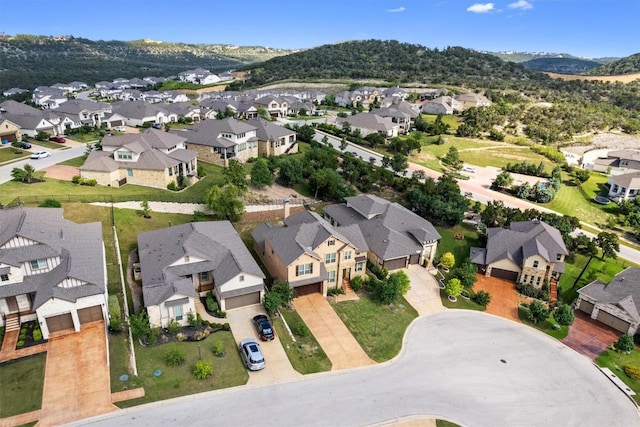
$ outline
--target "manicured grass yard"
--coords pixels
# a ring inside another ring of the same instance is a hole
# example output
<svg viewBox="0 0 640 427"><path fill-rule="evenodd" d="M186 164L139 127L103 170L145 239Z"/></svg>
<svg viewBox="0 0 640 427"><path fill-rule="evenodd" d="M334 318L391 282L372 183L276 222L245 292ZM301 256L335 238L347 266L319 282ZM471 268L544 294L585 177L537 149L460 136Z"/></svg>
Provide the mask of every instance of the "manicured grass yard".
<svg viewBox="0 0 640 427"><path fill-rule="evenodd" d="M370 358L377 362L383 362L391 359L399 353L406 330L409 325L418 315L414 308L403 298L391 305L379 305L366 295L355 301L346 301L338 303L331 303L333 308Z"/></svg>
<svg viewBox="0 0 640 427"><path fill-rule="evenodd" d="M294 369L302 374L307 374L331 370L332 364L310 331L306 337L295 336L297 342L293 342L281 319L277 318L272 320L278 337ZM303 321L296 311L281 310L281 313L285 319L290 329L295 333L300 324L304 325Z"/></svg>
<svg viewBox="0 0 640 427"><path fill-rule="evenodd" d="M576 254L565 260L565 271L562 275L559 282L559 291L562 302L569 304L577 297L577 290L587 284L595 280L600 280L608 284L614 275L631 265L629 262L621 259L614 260L606 258L604 261L597 257L593 258L588 268L582 276L579 282L574 286L575 281L588 261L588 257L580 254Z"/></svg>
<svg viewBox="0 0 640 427"><path fill-rule="evenodd" d="M623 370L624 366L629 365L633 365L640 366L640 351L637 347L629 354L621 353L611 350L606 350L596 359L596 363L601 367L607 367L614 373L633 390L637 393L633 398L638 403L640 403L640 380L633 379L627 376Z"/></svg>
<svg viewBox="0 0 640 427"><path fill-rule="evenodd" d="M457 116L451 115L442 115L442 123L450 125L450 132L455 133L455 132L461 123ZM437 119L438 115L430 114L422 114L422 118L429 123L433 123Z"/></svg>
<svg viewBox="0 0 640 427"><path fill-rule="evenodd" d="M246 383L249 376L241 360L235 341L231 332L219 331L199 342L179 342L160 345L152 347L143 347L136 342L135 348L138 370L138 377L136 384L145 388L145 397L117 403L122 408L175 397L242 385ZM193 376L193 370L195 363L199 360L200 354L203 360L210 361L213 366L213 375L207 379L199 380ZM182 365L175 367L168 366L164 360L164 354L172 347L181 351L185 354L185 361ZM223 341L226 355L222 357L216 357L213 352L214 343L219 340ZM131 388L128 383L117 380L121 389L125 386ZM163 370L162 376L157 377L152 374L158 369Z"/></svg>
<svg viewBox="0 0 640 427"><path fill-rule="evenodd" d="M75 167L79 167L83 165L86 160L87 156L88 155L83 155L78 157L67 160L59 163L61 165L71 166Z"/></svg>
<svg viewBox="0 0 640 427"><path fill-rule="evenodd" d="M46 359L46 353L42 353L37 355L5 363L0 366L0 405L0 418L8 417L37 410L41 408L42 400Z"/></svg>
<svg viewBox="0 0 640 427"><path fill-rule="evenodd" d="M441 255L447 252L451 252L455 256L456 266L459 266L464 260L469 258L470 248L480 246L478 234L475 227L465 224L461 224L453 227L446 228L442 227L436 227L436 229L441 236L442 237L438 244L435 260L437 261ZM461 233L466 238L462 239L456 239L454 236Z"/></svg>
<svg viewBox="0 0 640 427"><path fill-rule="evenodd" d="M27 151L12 147L9 145L0 148L0 163L8 162L21 159L27 158L31 153Z"/></svg>
<svg viewBox="0 0 640 427"><path fill-rule="evenodd" d="M450 301L444 289L440 289L440 295L443 306L452 309L460 309L481 311L485 311L486 307L479 304L470 299L463 298L462 296L458 296L455 302Z"/></svg>
<svg viewBox="0 0 640 427"><path fill-rule="evenodd" d="M529 321L528 314L529 310L522 306L518 306L518 316L522 323L535 328L559 340L560 340L566 337L568 333L569 327L567 326L558 325L559 327L558 329L553 326L557 324L551 315L543 322L537 325Z"/></svg>
<svg viewBox="0 0 640 427"><path fill-rule="evenodd" d="M111 392L122 391L123 383L118 379L121 375L125 374L129 375L130 379L127 383L127 388L132 389L138 387L142 383L138 379L132 376L132 373L129 368L129 354L128 333L126 329L118 334L109 333L108 336L109 352L110 370Z"/></svg>
<svg viewBox="0 0 640 427"><path fill-rule="evenodd" d="M517 163L527 160L529 163L538 164L542 161L545 165L545 169L550 172L553 168L553 163L544 157L532 151L527 147L511 145L506 145L499 148L492 148L484 150L460 150L460 158L465 162L474 165L484 167L489 166L501 168L505 167L509 163ZM492 146L496 146L495 141Z"/></svg>

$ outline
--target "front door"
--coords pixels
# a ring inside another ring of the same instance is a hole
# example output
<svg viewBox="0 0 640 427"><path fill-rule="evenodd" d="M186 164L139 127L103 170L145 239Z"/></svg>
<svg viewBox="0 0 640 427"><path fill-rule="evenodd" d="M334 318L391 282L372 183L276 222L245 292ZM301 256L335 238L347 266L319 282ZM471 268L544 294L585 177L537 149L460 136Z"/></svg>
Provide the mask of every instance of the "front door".
<svg viewBox="0 0 640 427"><path fill-rule="evenodd" d="M183 316L183 310L181 305L179 305L174 307L174 317L176 321L178 321L182 320Z"/></svg>
<svg viewBox="0 0 640 427"><path fill-rule="evenodd" d="M19 309L19 307L15 296L5 297L8 307L9 313L17 312Z"/></svg>

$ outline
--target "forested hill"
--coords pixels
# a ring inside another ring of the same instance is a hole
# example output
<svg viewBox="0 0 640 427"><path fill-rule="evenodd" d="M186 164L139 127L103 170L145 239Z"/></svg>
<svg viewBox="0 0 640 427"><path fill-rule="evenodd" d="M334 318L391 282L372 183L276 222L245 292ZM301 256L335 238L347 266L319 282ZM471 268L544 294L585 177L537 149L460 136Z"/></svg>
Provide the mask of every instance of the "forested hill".
<svg viewBox="0 0 640 427"><path fill-rule="evenodd" d="M29 89L42 85L49 85L61 82L66 83L76 80L91 84L101 80L110 80L120 77L128 78L150 76L170 76L191 68L201 67L216 73L243 67L250 63L264 61L277 56L288 54L290 50L274 49L256 46L252 47L226 45L170 43L147 40L131 41L94 41L80 38L21 35L0 39L0 89L4 90L11 87L18 87Z"/></svg>
<svg viewBox="0 0 640 427"><path fill-rule="evenodd" d="M640 72L640 53L632 55L591 70L588 74L593 75L598 75L602 76L607 75L620 75L636 73Z"/></svg>
<svg viewBox="0 0 640 427"><path fill-rule="evenodd" d="M541 71L558 73L561 74L581 74L603 65L595 61L573 58L550 58L537 58L527 61L521 63L527 68Z"/></svg>
<svg viewBox="0 0 640 427"><path fill-rule="evenodd" d="M441 50L427 48L423 46L392 41L368 40L366 41L353 41L323 46L271 59L263 63L252 65L246 68L251 69L251 84L257 85L287 79L372 79L399 83L412 82L421 82L433 84L459 84L472 81L492 82L546 80L547 76L512 62L506 62L490 54L485 54L459 47L451 47Z"/></svg>

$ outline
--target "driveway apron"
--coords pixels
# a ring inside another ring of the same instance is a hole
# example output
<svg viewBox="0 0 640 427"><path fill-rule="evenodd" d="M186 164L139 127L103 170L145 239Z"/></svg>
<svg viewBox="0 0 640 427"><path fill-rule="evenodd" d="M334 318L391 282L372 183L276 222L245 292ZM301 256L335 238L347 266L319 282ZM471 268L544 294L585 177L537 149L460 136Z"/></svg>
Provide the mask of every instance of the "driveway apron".
<svg viewBox="0 0 640 427"><path fill-rule="evenodd" d="M338 370L374 364L376 362L370 359L333 309L325 298L319 294L311 294L293 299L293 303L296 310L308 327L332 363L332 370Z"/></svg>
<svg viewBox="0 0 640 427"><path fill-rule="evenodd" d="M530 298L524 297L519 295L516 289L515 283L506 280L493 277L488 277L481 274L477 274L477 280L473 288L476 293L483 290L489 293L491 297L491 301L487 307L485 312L518 322L520 322L518 315L518 302L530 302Z"/></svg>
<svg viewBox="0 0 640 427"><path fill-rule="evenodd" d="M81 331L50 338L46 363L41 418L38 426L53 426L114 411L119 409L111 403L110 374L107 362L107 354L105 328L103 320L82 325Z"/></svg>
<svg viewBox="0 0 640 427"><path fill-rule="evenodd" d="M420 316L439 312L445 310L440 297L440 291L437 280L425 268L418 266L411 266L405 271L410 280L411 284L409 291L405 294L405 298L416 310Z"/></svg>
<svg viewBox="0 0 640 427"><path fill-rule="evenodd" d="M587 314L579 310L576 310L574 323L570 326L568 335L562 341L564 344L592 360L596 358L623 334L601 323L591 319Z"/></svg>

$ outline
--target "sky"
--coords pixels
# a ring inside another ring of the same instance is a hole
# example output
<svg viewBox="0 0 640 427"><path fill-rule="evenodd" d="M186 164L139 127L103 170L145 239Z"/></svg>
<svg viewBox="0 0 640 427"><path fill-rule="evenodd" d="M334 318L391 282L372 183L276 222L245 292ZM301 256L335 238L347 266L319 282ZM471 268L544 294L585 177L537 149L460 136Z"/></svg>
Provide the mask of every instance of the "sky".
<svg viewBox="0 0 640 427"><path fill-rule="evenodd" d="M127 40L149 39L170 42L225 44L293 49L308 48L345 41L370 39L389 40L418 44L431 48L458 46L483 51L499 52L504 51L566 53L589 58L622 57L640 52L640 0L493 0L488 2L469 0L203 0L197 1L165 0L0 0L0 34L70 35L95 40Z"/></svg>

